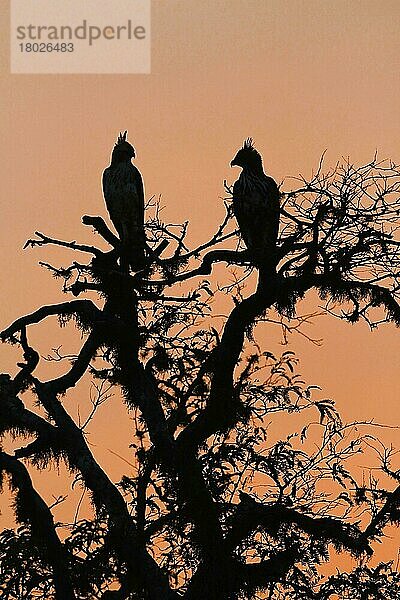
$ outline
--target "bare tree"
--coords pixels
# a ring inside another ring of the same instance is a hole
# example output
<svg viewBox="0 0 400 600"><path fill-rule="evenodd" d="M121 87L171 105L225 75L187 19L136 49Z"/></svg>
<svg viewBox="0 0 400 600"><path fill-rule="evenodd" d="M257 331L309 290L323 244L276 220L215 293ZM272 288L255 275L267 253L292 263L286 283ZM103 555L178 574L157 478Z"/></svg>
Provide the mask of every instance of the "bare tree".
<svg viewBox="0 0 400 600"><path fill-rule="evenodd" d="M177 225L162 222L159 201L148 201L146 268L128 275L119 265L121 243L100 217L83 216L83 224L91 226L111 247L107 253L94 246L58 240L38 232L25 246L62 246L90 259L63 267L41 263L62 281L64 292L76 297L60 304L45 305L9 325L1 334L2 341L19 344L24 357L16 376L0 375L0 431L17 439L34 438L11 454L0 452L0 467L15 494L16 519L23 525L16 531L6 529L0 537L0 588L4 598L113 598L184 599L282 598L327 599L336 594L353 598L399 598L400 578L392 564L370 565L364 561L374 553L371 544L384 536L385 527L400 521L400 475L392 464L394 450L381 446L367 424L343 423L332 401L322 398L317 388L305 384L297 372L297 358L289 351L278 357L256 343L258 321L279 323L285 336L294 331L303 332L303 325L313 316L298 314L298 303L311 289L318 293L326 313L353 323L363 318L372 328L387 320L400 325L399 284L399 255L400 167L376 159L361 168L347 162L324 174L321 163L312 179L299 178L281 200L280 233L277 244L274 273L266 281L259 277L248 251L241 246L230 206L231 189L226 185L226 215L213 236L198 247L189 248L188 223ZM137 477L125 476L115 484L92 455L84 431L114 388L121 390L128 414L135 416L131 442L136 452ZM60 459L78 476L90 494L96 511L92 520L79 520L69 526L54 523L51 509L34 489L26 464L43 468ZM49 359L73 363L62 375L43 382L34 374L41 356L29 343L27 330L54 315L63 323L72 318L85 337L78 356L64 356L57 348ZM94 380L91 412L83 422L74 422L62 398L87 375ZM375 448L387 486L376 479L359 482L351 473L352 459ZM319 567L332 548L361 559L356 570L321 579ZM270 439L269 424L278 413L304 413L304 427L277 440ZM223 286L210 277L215 263L225 263L231 278ZM213 303L222 294L233 304L229 315L214 314ZM27 409L24 398L33 393L47 417ZM98 293L98 303L83 297L87 292Z"/></svg>

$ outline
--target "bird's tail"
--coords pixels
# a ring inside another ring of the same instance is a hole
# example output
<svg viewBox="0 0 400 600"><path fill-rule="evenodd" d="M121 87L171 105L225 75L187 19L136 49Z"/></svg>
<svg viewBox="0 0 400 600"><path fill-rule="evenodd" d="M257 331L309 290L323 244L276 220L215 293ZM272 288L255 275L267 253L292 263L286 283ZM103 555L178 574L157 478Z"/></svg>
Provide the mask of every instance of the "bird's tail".
<svg viewBox="0 0 400 600"><path fill-rule="evenodd" d="M145 244L145 235L143 227L139 228L135 227L128 231L124 231L124 235L122 237L121 262L121 270L128 272L130 268L134 271L138 271L144 268L146 263Z"/></svg>
<svg viewBox="0 0 400 600"><path fill-rule="evenodd" d="M259 283L260 289L271 290L275 287L277 272L277 250L276 243L269 243L267 247L264 246L260 251L255 253L255 265L257 266L259 273Z"/></svg>

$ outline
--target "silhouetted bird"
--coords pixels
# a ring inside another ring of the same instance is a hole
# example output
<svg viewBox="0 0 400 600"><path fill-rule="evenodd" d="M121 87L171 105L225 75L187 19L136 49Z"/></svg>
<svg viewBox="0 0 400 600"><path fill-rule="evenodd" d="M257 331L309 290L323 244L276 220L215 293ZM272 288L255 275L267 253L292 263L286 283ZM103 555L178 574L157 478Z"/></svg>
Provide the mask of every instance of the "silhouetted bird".
<svg viewBox="0 0 400 600"><path fill-rule="evenodd" d="M252 139L248 138L231 162L231 166L238 166L243 169L233 188L233 206L234 214L238 223L241 235L250 253L255 265L268 271L275 267L276 245L279 228L280 205L279 201L280 195L276 182L264 173L261 156L255 148Z"/></svg>
<svg viewBox="0 0 400 600"><path fill-rule="evenodd" d="M145 259L144 205L144 191L142 178L138 169L131 163L131 159L135 157L135 149L127 140L127 130L119 136L112 152L111 163L109 167L105 169L102 180L105 202L112 222L117 230L122 244L121 257L121 268L127 271L131 267L135 272L144 267Z"/></svg>

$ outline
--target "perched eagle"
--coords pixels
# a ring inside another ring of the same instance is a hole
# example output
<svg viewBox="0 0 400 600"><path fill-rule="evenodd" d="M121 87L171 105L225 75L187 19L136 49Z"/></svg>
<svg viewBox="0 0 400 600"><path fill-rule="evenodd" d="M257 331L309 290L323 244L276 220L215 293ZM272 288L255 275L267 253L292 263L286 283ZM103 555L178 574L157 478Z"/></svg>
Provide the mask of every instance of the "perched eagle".
<svg viewBox="0 0 400 600"><path fill-rule="evenodd" d="M120 134L113 149L110 166L105 169L102 180L104 198L111 220L117 231L122 244L121 255L121 269L128 271L130 266L135 272L144 267L145 259L144 205L144 191L142 178L138 169L131 163L131 159L135 157L135 149L127 140L127 131Z"/></svg>
<svg viewBox="0 0 400 600"><path fill-rule="evenodd" d="M255 148L252 139L248 138L231 162L231 166L238 166L243 169L233 188L233 210L243 239L250 253L255 265L259 268L269 269L275 267L276 246L279 228L280 202L280 194L276 182L264 173L261 156Z"/></svg>

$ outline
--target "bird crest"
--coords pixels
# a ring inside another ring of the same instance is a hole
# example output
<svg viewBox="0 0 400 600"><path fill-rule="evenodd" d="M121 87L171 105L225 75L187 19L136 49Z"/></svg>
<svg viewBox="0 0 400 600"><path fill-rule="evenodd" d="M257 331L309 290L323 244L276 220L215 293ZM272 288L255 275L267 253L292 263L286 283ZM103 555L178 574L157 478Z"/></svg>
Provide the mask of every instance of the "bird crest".
<svg viewBox="0 0 400 600"><path fill-rule="evenodd" d="M255 150L253 139L253 138L250 137L246 139L243 144L243 149L246 149Z"/></svg>
<svg viewBox="0 0 400 600"><path fill-rule="evenodd" d="M127 141L127 130L125 130L123 134L121 131L117 139L116 146L123 143Z"/></svg>

